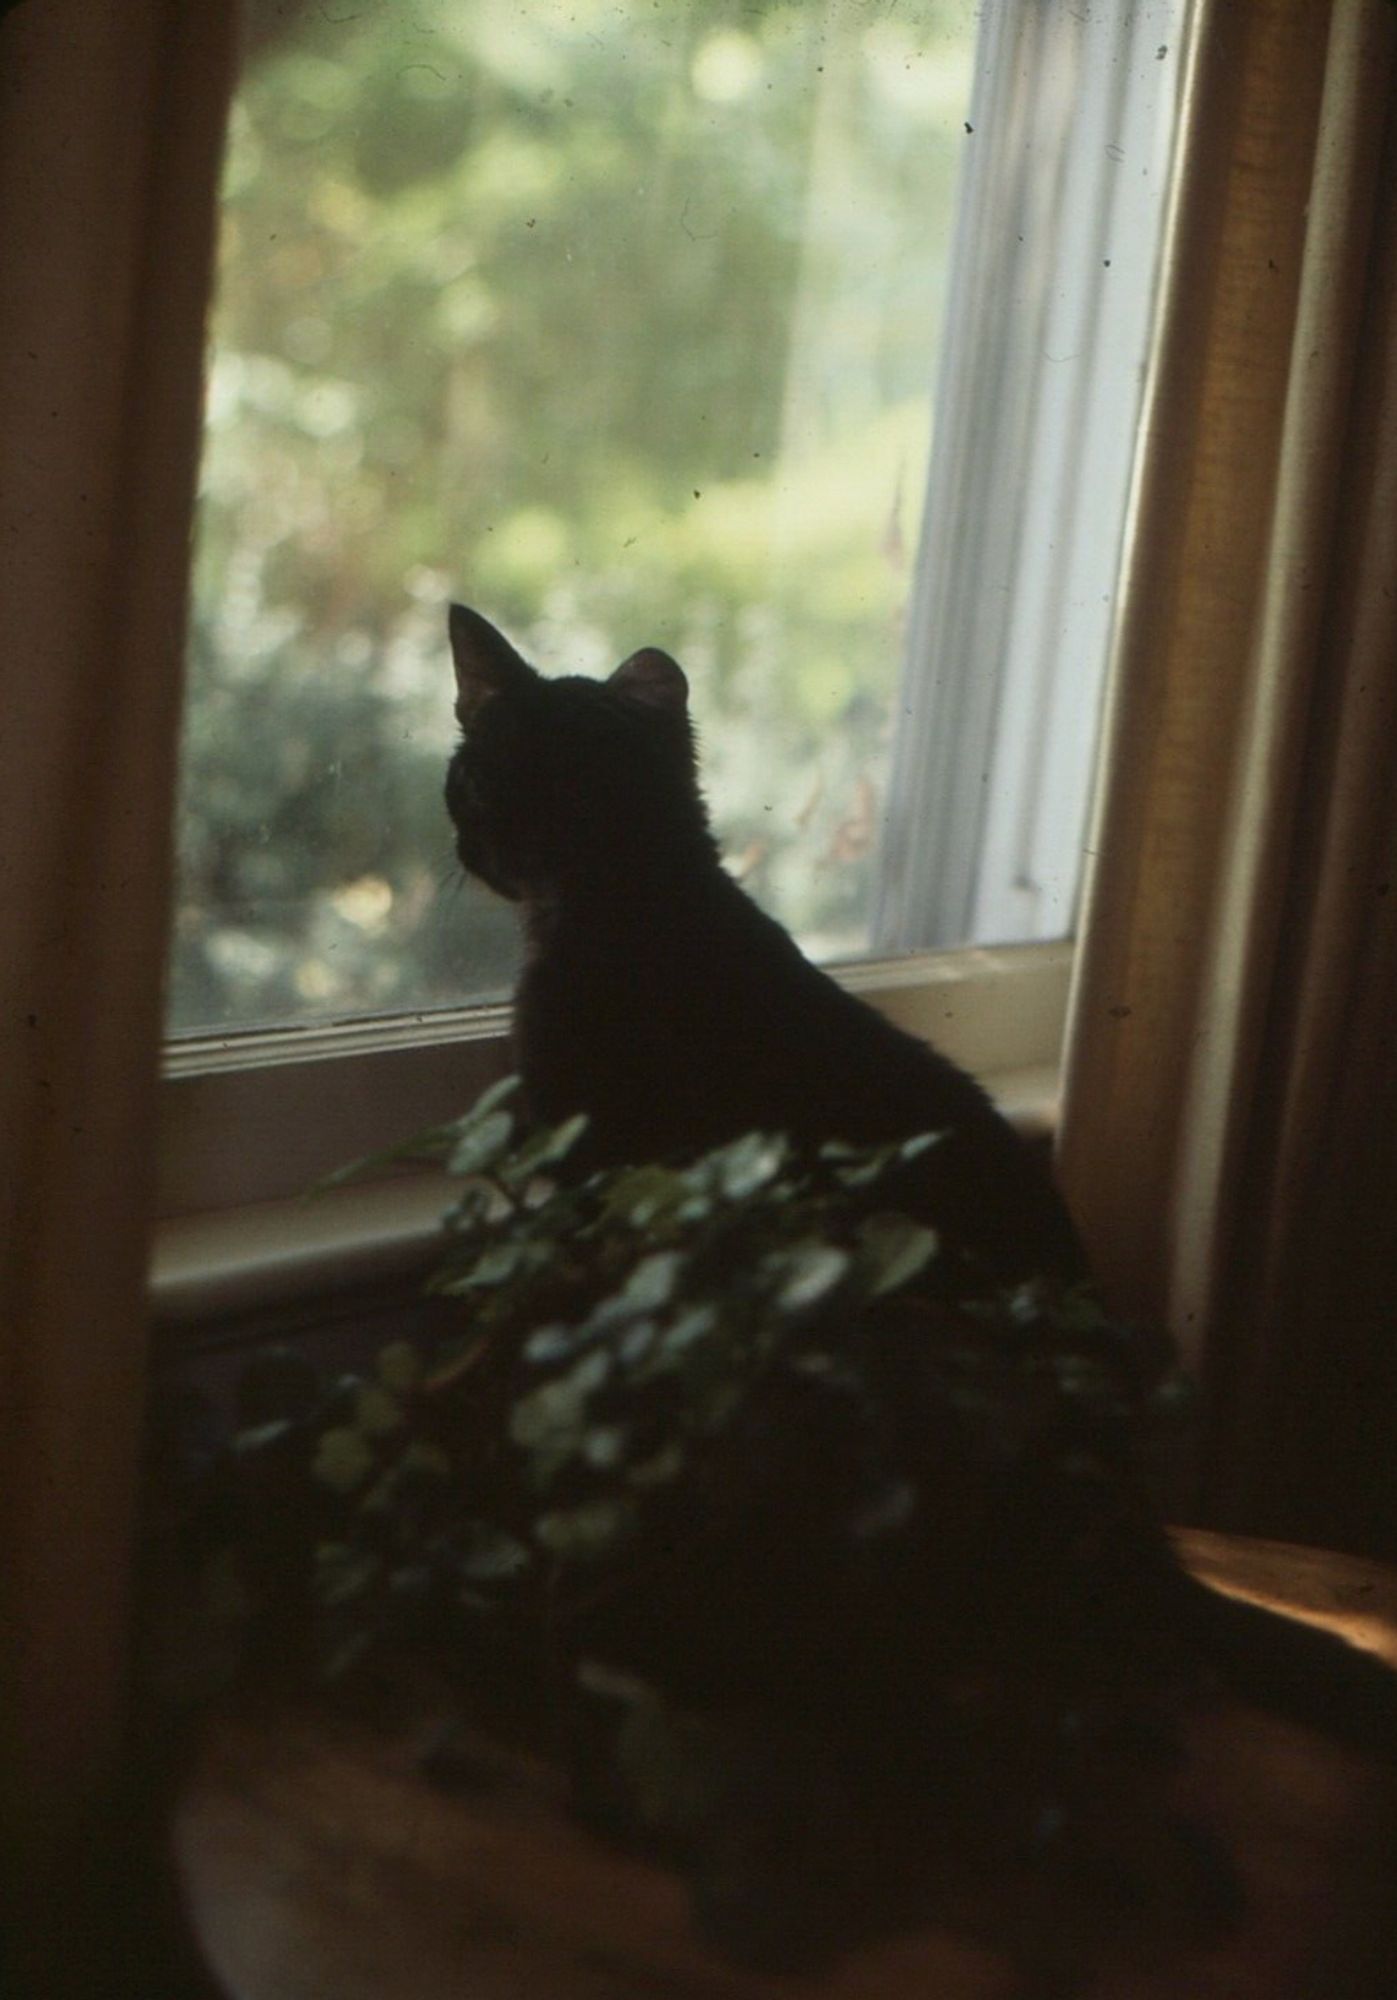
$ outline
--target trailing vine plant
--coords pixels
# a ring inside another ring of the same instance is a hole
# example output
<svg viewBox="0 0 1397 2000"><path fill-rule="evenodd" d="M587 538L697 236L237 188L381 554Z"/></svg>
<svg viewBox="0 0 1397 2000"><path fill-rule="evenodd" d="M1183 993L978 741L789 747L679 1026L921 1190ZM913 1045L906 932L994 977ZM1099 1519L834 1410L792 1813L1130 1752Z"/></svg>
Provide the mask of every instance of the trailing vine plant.
<svg viewBox="0 0 1397 2000"><path fill-rule="evenodd" d="M448 1665L474 1718L530 1737L569 1763L578 1810L610 1833L641 1841L688 1867L706 1932L739 1957L774 1967L817 1962L867 1929L920 1911L948 1883L1029 1874L1157 1873L1157 1789L1171 1743L1168 1637L1139 1616L1142 1578L1167 1558L1144 1476L1168 1451L1188 1399L1168 1351L1108 1317L1086 1287L1002 1286L881 1196L884 1180L937 1135L876 1148L795 1149L779 1135L752 1133L699 1159L568 1177L583 1121L521 1133L510 1080L400 1154L439 1161L457 1189L431 1290L460 1306L444 1339L393 1342L363 1374L326 1377L294 1352L259 1354L243 1375L244 1426L202 1489L204 1629L285 1652L292 1631L330 1679L413 1645Z"/></svg>

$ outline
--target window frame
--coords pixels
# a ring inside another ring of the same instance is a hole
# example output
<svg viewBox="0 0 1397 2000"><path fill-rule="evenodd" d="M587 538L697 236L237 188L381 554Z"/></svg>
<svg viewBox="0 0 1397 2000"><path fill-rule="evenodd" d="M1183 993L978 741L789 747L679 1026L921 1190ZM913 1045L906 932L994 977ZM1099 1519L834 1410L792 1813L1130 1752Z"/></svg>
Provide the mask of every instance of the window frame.
<svg viewBox="0 0 1397 2000"><path fill-rule="evenodd" d="M326 1173L452 1115L511 1066L508 1005L495 1003L177 1039L165 1046L152 1291L158 1315L182 1320L223 1304L256 1302L423 1254L443 1204L443 1183L433 1175L391 1175L307 1205L303 1192ZM873 935L884 956L826 968L843 984L981 1079L1025 1129L1047 1130L1053 1117L1074 950L1071 939L988 948L911 949L955 933L947 909L970 914L977 861L966 844L988 837L984 797L964 795L988 752L996 721L1014 702L1004 661L1011 620L1035 609L996 604L993 630L966 610L988 587L983 565L960 559L978 537L948 506L948 481L964 499L965 441L975 413L998 409L1003 369L969 327L948 330L938 395L938 423L901 701L912 723L900 731L889 811L903 831L881 873ZM987 131L1015 97L1027 36L1068 42L1069 73L1081 77L1137 55L1164 11L1176 15L1186 0L1155 0L1154 6L1123 10L1110 49L1091 56L1078 19L986 21L977 60L974 124ZM966 177L957 229L957 299L984 289L986 211L1007 198L982 156ZM1055 358L1037 356L1037 336L1064 308L1042 298L1033 339L1016 350L1018 421L1009 455L1061 452L1061 425L1046 424L1033 376ZM970 480L970 507L992 552L1007 491L1014 500L1011 557L1023 545L1025 511L1043 516L1063 507L1061 478L1041 477L1031 503L1015 492L1000 451L997 478ZM1068 314L1094 334L1076 373L1075 415L1100 356L1102 272L1081 272ZM1074 236L1097 244L1119 205L1105 181L1085 183L1077 161ZM1155 110L1149 89L1114 107L1148 137ZM946 586L963 616L940 622L928 615L928 593ZM943 856L945 881L929 884L926 851ZM949 586L945 551L927 543L951 520ZM1030 107L1025 142L1052 130ZM1042 702L1017 703L1041 735ZM1001 764L1023 763L1022 727ZM1038 650L1017 675L1043 681ZM1026 594L1041 594L1043 562L1037 563ZM1022 168L1011 176L1014 200L1025 200ZM971 752L946 758L968 728ZM1109 415L1119 430L1119 394Z"/></svg>
<svg viewBox="0 0 1397 2000"><path fill-rule="evenodd" d="M511 1066L508 1006L496 1003L453 1010L357 1019L322 1027L276 1029L173 1044L166 1053L157 1211L164 1218L295 1197L343 1163L388 1147L461 1110ZM1035 1070L1055 1063L1065 1012L1071 945L1062 943L991 950L979 948L830 967L841 984L978 1075Z"/></svg>
<svg viewBox="0 0 1397 2000"><path fill-rule="evenodd" d="M1071 926L1080 884L1100 715L1123 560L1128 495L1163 238L1189 0L1116 1L1105 8L998 8L983 16L970 115L971 134L999 134L998 143L969 151L958 205L936 406L888 796L888 830L878 872L872 926L874 950L936 949L987 936L1008 942L1057 937Z"/></svg>
<svg viewBox="0 0 1397 2000"><path fill-rule="evenodd" d="M467 1107L479 1091L511 1068L508 1005L496 1004L185 1040L166 1046L151 1294L159 1317L183 1319L328 1282L335 1272L391 1267L426 1249L445 1201L441 1177L391 1168L357 1186L305 1199L317 1181L345 1163L391 1146ZM1074 948L1070 941L997 949L977 948L829 967L841 984L975 1074L1026 1128L1045 1131L1051 1123Z"/></svg>

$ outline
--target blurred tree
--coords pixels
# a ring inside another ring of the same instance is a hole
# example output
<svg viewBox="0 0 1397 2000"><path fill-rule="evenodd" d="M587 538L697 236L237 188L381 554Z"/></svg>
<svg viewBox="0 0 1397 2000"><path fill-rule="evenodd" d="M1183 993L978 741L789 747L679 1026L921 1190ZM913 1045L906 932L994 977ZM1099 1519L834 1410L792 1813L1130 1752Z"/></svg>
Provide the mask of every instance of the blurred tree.
<svg viewBox="0 0 1397 2000"><path fill-rule="evenodd" d="M442 615L448 594L480 603L550 668L601 671L640 642L666 643L691 668L719 828L763 901L824 947L858 945L874 847L909 546L913 545L973 22L962 0L899 9L862 0L695 0L661 9L640 0L354 6L257 0L230 144L198 555L171 1014L174 1027L433 1003L508 983L513 923L474 891L454 891L439 779L452 734Z"/></svg>

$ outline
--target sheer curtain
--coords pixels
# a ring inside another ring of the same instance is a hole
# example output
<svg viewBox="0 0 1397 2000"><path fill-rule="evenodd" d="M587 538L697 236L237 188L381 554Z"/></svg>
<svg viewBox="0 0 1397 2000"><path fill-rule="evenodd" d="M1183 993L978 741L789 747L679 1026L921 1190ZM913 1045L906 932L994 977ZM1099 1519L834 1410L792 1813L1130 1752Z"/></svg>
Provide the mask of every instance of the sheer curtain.
<svg viewBox="0 0 1397 2000"><path fill-rule="evenodd" d="M7 1992L99 1991L78 1963L92 1942L73 1903L120 1740L128 1576L144 1355L143 1301L188 549L198 446L203 329L210 279L216 180L230 74L231 6L220 0L45 0L10 11L0 28L0 670L0 1748L0 1895Z"/></svg>
<svg viewBox="0 0 1397 2000"><path fill-rule="evenodd" d="M1382 0L1299 8L1287 0L1204 0L1195 19L1179 181L1134 501L1135 538L1118 634L1103 787L1069 1038L1060 1168L1103 1276L1122 1309L1167 1319L1203 1375L1207 1412L1198 1506L1220 1524L1397 1554L1397 824L1397 111L1397 10Z"/></svg>

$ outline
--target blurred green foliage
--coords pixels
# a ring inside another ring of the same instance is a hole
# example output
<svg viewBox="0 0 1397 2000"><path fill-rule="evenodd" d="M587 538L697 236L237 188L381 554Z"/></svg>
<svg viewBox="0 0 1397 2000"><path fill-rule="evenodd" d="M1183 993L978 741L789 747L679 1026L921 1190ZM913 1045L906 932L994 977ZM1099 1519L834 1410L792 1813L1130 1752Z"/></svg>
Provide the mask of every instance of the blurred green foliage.
<svg viewBox="0 0 1397 2000"><path fill-rule="evenodd" d="M513 916L456 877L439 787L452 736L443 607L455 595L500 619L546 671L603 672L640 643L665 644L689 669L719 835L756 895L819 951L857 950L862 938L929 428L930 392L974 34L966 1L569 0L567 5L354 3L253 8L257 29L230 136L198 547L171 1017L177 1029L437 1003L506 986L513 970Z"/></svg>

